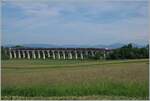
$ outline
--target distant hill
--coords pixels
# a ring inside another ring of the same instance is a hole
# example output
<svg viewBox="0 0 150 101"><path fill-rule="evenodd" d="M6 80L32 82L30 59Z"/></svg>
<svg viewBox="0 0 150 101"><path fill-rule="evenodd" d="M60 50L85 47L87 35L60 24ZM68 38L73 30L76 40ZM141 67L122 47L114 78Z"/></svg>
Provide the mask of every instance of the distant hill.
<svg viewBox="0 0 150 101"><path fill-rule="evenodd" d="M126 44L115 43L117 44L105 45L97 45L93 46L94 48L98 47L96 48L119 48L125 45Z"/></svg>
<svg viewBox="0 0 150 101"><path fill-rule="evenodd" d="M22 46L26 47L37 48L56 48L60 47L60 46L52 44L23 44Z"/></svg>
<svg viewBox="0 0 150 101"><path fill-rule="evenodd" d="M91 47L94 48L108 48L112 49L119 48L127 44L116 43L115 44L107 45L95 45ZM136 47L140 47L138 48L143 47L144 47L144 45L140 45L132 43L133 46Z"/></svg>
<svg viewBox="0 0 150 101"><path fill-rule="evenodd" d="M102 44L94 45L77 45L73 44L67 45L61 45L47 44L22 44L21 46L27 47L30 48L108 48L112 49L119 48L127 44L115 43L115 44L107 45L100 45ZM142 47L145 45L140 45L132 43L134 44L131 44L135 47ZM16 45L12 45L8 44L10 45L5 45L5 47L12 47Z"/></svg>
<svg viewBox="0 0 150 101"><path fill-rule="evenodd" d="M50 44L23 44L20 46L23 46L29 48L57 48L61 46ZM13 45L9 44L10 45L5 45L5 47L13 47L17 45Z"/></svg>

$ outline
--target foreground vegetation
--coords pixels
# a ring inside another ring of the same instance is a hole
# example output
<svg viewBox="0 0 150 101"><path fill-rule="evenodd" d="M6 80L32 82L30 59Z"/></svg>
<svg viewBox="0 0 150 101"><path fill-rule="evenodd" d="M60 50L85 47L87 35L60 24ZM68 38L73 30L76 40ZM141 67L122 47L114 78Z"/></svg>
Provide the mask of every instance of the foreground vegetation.
<svg viewBox="0 0 150 101"><path fill-rule="evenodd" d="M95 61L87 60L83 61L79 60L76 61L72 60L45 60L7 60L2 61L2 88L1 92L2 96L2 99L148 99L149 94L148 89L149 84L148 83L148 59L142 59L140 60L131 60L109 61Z"/></svg>
<svg viewBox="0 0 150 101"><path fill-rule="evenodd" d="M42 86L44 85L36 86L32 86L16 87L18 86L6 87L2 88L2 96L22 96L29 97L40 96L44 97L55 96L82 96L97 95L101 95L118 96L122 96L133 97L137 98L140 97L144 99L146 99L148 96L148 83L146 82L142 83L144 84L130 83L118 83L120 82L115 83L107 81L103 82L90 83L76 84L71 84L59 85L54 85Z"/></svg>

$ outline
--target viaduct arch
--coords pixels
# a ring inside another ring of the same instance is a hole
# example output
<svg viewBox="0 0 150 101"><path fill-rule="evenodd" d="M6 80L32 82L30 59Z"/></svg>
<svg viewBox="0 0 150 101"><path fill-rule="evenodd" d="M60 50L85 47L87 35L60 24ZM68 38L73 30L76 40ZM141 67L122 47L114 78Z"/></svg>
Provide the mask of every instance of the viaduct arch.
<svg viewBox="0 0 150 101"><path fill-rule="evenodd" d="M104 60L106 57L106 53L107 55L110 51L110 50L103 48L9 48L8 55L9 53L9 58L12 59L54 59L52 60L59 59L71 59L69 60L74 59L82 59L82 60L87 58L89 56L95 56L97 52L98 53L101 52L103 54L102 57Z"/></svg>

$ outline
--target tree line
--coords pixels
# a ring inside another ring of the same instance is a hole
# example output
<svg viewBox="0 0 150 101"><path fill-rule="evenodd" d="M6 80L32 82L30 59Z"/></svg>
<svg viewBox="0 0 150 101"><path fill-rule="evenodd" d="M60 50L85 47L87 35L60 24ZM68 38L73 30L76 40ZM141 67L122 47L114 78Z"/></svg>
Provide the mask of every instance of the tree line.
<svg viewBox="0 0 150 101"><path fill-rule="evenodd" d="M127 44L129 45L124 45L123 47L115 49L107 55L106 59L113 59L111 60L116 59L136 59L149 58L149 45L145 45L147 46L141 48L135 47L134 48L132 44Z"/></svg>
<svg viewBox="0 0 150 101"><path fill-rule="evenodd" d="M102 61L103 59L110 60L117 60L121 59L119 60L124 59L140 59L149 58L149 44L143 47L139 48L140 47L134 47L131 43L126 45L125 45L120 48L112 49L112 51L107 54L106 52L106 58L104 58L104 53L102 52L96 53L96 55L94 56L89 56L88 59L92 59L97 60L101 59Z"/></svg>
<svg viewBox="0 0 150 101"><path fill-rule="evenodd" d="M110 53L106 54L106 58L105 58L106 60L110 60L125 59L136 59L149 58L149 45L143 46L145 47L137 48L139 47L135 47L131 44L126 45L122 46L124 47L113 49ZM9 59L9 56L7 52L8 52L8 48L6 48L2 46L1 47L1 57L2 61L4 59ZM100 60L104 59L104 55L104 53L96 53L96 55L94 57L90 56L87 57L87 59L96 59L94 60L102 59ZM21 46L17 46L15 47L19 47Z"/></svg>

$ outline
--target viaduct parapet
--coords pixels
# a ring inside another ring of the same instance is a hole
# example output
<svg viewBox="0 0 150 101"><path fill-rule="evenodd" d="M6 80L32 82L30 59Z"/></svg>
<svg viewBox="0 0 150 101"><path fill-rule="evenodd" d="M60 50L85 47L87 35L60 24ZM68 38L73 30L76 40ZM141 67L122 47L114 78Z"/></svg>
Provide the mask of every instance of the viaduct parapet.
<svg viewBox="0 0 150 101"><path fill-rule="evenodd" d="M94 57L97 53L101 53L102 54L101 58L104 59L106 58L106 54L107 54L112 50L110 50L103 48L9 48L8 55L9 53L9 58L12 59L55 59L53 60L58 59L85 59L90 56L90 57Z"/></svg>

